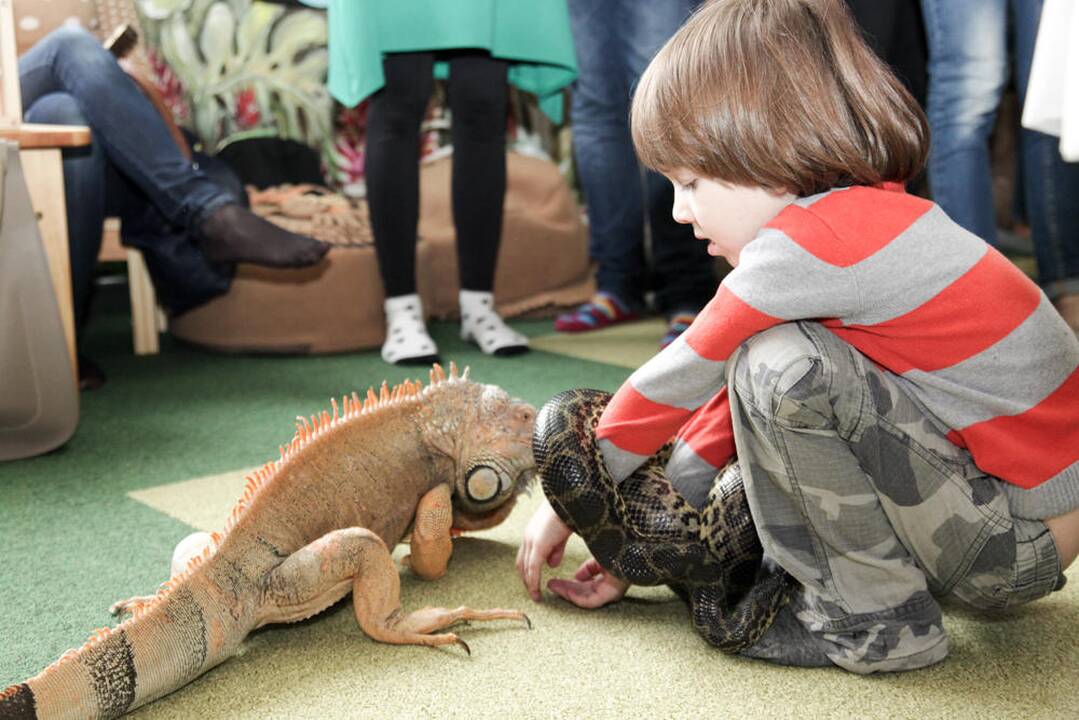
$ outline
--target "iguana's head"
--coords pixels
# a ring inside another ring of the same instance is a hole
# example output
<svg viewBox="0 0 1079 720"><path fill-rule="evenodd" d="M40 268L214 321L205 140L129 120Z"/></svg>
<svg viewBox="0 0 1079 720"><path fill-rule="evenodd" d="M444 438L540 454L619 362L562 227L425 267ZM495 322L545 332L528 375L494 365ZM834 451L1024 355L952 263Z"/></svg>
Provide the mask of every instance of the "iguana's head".
<svg viewBox="0 0 1079 720"><path fill-rule="evenodd" d="M427 389L431 402L425 404L424 435L431 449L451 461L455 529L476 530L494 526L506 518L515 505L517 497L535 475L535 466L531 445L535 413L532 406L511 396L499 387L468 381L468 370L460 377L451 376Z"/></svg>

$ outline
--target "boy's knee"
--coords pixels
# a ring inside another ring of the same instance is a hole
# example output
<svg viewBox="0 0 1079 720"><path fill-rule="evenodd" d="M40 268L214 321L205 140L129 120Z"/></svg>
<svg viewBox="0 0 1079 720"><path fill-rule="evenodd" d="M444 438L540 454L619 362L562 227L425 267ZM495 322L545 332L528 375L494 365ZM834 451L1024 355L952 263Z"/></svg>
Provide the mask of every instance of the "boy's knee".
<svg viewBox="0 0 1079 720"><path fill-rule="evenodd" d="M832 424L826 419L832 414L828 395L829 381L827 376L830 366L818 344L805 332L800 324L787 323L766 330L750 338L734 356L728 369L728 385L742 402L751 404L763 415L788 425L815 427Z"/></svg>
<svg viewBox="0 0 1079 720"><path fill-rule="evenodd" d="M26 109L24 116L26 122L38 124L80 125L88 124L74 97L66 93L57 92L42 96Z"/></svg>
<svg viewBox="0 0 1079 720"><path fill-rule="evenodd" d="M990 537L964 577L952 588L951 593L968 605L984 610L999 610L1033 601L1063 587L1064 582L1059 554L1051 534L1042 521L1015 518L1010 530Z"/></svg>

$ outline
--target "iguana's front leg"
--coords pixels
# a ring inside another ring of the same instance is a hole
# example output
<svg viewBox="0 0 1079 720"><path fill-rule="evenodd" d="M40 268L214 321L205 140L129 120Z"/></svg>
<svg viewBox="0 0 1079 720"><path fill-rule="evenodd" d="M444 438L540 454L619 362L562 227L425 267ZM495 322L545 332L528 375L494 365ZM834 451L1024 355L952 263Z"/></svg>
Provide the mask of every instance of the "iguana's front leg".
<svg viewBox="0 0 1079 720"><path fill-rule="evenodd" d="M426 608L407 614L402 613L400 603L400 577L389 551L381 539L368 529L355 527L334 531L294 553L270 574L267 588L266 605L259 624L300 620L319 612L343 597L351 587L356 618L364 632L376 641L394 644L412 644L434 646L457 643L468 649L466 644L453 633L429 634L460 621L472 620L519 619L527 620L523 613L513 610L489 610Z"/></svg>
<svg viewBox="0 0 1079 720"><path fill-rule="evenodd" d="M418 503L410 541L411 554L403 558L403 564L411 569L423 579L432 580L440 578L445 573L452 551L451 529L453 521L452 492L448 485L442 484L425 494Z"/></svg>

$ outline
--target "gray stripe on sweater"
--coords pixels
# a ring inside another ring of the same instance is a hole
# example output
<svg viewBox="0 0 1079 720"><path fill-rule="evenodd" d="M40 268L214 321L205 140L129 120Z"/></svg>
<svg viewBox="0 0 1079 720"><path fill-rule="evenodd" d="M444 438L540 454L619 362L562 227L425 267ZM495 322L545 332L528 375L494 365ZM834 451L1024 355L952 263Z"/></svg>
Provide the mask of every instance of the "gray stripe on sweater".
<svg viewBox="0 0 1079 720"><path fill-rule="evenodd" d="M1063 515L1079 506L1079 461L1077 461L1052 478L1029 490L1002 481L999 485L1007 498L1012 514L1018 517L1033 519L1042 519Z"/></svg>
<svg viewBox="0 0 1079 720"><path fill-rule="evenodd" d="M882 249L852 266L866 302L858 312L852 312L842 318L846 325L874 325L906 314L925 304L966 273L989 251L989 246L978 237L960 228L936 205ZM917 275L917 282L911 282L912 270ZM948 243L941 243L941 237L948 237Z"/></svg>
<svg viewBox="0 0 1079 720"><path fill-rule="evenodd" d="M694 411L711 400L725 383L724 371L726 363L706 359L698 355L688 344L683 333L666 348L632 375L630 381L633 387L652 402ZM677 381L672 383L671 371L677 375Z"/></svg>
<svg viewBox="0 0 1079 720"><path fill-rule="evenodd" d="M1017 415L1030 409L1059 387L1079 365L1079 345L1046 296L1042 293L1040 302L1032 314L1003 339L980 353L953 366L930 372L912 370L903 374L908 389L949 427L959 429L996 417Z"/></svg>
<svg viewBox="0 0 1079 720"><path fill-rule="evenodd" d="M636 454L619 448L608 439L598 439L597 444L603 457L605 465L616 483L625 479L630 475L647 460L648 456Z"/></svg>
<svg viewBox="0 0 1079 720"><path fill-rule="evenodd" d="M686 501L699 510L704 508L719 469L700 457L687 442L679 438L676 442L665 469L666 474L672 485Z"/></svg>
<svg viewBox="0 0 1079 720"><path fill-rule="evenodd" d="M743 249L738 266L722 282L734 294L760 312L785 320L843 317L859 310L861 301L851 268L840 268L821 260L800 246L784 233L768 227Z"/></svg>

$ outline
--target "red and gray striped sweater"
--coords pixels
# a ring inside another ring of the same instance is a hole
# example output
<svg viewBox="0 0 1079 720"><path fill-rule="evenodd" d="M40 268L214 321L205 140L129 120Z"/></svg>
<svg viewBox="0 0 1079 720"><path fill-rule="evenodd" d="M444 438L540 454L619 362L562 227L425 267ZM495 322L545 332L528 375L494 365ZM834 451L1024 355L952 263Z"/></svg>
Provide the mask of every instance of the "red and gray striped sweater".
<svg viewBox="0 0 1079 720"><path fill-rule="evenodd" d="M741 343L762 330L787 321L815 319L897 378L947 430L950 441L968 449L979 469L1004 481L1014 513L1034 519L1059 515L1079 505L1079 342L1040 289L991 246L954 223L933 203L899 191L854 186L798 200L781 211L741 252L739 266L724 279L716 295L682 336L634 373L615 395L596 429L607 465L617 479L623 479L673 436L677 438L672 463L696 469L704 477L726 463L735 451L725 380L725 363Z"/></svg>

